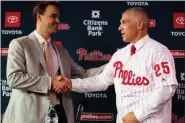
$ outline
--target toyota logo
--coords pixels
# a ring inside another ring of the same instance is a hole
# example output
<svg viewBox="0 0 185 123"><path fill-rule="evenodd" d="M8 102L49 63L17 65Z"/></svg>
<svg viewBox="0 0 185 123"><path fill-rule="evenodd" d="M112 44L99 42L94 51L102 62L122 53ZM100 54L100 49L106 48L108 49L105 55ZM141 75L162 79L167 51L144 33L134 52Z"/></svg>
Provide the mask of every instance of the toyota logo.
<svg viewBox="0 0 185 123"><path fill-rule="evenodd" d="M180 24L185 24L185 17L178 17L176 20L177 23Z"/></svg>
<svg viewBox="0 0 185 123"><path fill-rule="evenodd" d="M18 22L18 17L16 16L9 16L7 19L8 22L10 23L14 23Z"/></svg>

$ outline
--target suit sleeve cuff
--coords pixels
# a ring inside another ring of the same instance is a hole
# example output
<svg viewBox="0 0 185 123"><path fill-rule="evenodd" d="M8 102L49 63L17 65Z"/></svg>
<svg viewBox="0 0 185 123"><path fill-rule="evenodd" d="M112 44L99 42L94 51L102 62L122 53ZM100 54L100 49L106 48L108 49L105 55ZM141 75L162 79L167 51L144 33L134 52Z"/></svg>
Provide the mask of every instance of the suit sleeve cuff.
<svg viewBox="0 0 185 123"><path fill-rule="evenodd" d="M51 90L51 77L49 77L49 90Z"/></svg>

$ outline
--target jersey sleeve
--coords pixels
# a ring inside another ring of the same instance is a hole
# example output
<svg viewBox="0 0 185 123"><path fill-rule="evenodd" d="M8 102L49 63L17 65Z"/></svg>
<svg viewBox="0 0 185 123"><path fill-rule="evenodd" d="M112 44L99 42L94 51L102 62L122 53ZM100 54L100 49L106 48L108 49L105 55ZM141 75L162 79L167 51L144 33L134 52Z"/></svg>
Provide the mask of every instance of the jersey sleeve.
<svg viewBox="0 0 185 123"><path fill-rule="evenodd" d="M174 85L176 86L178 85L176 77L176 71L174 61L174 59L172 55L169 50L164 48L165 49L156 50L154 51L152 64L152 73L153 79L155 83L156 86L154 87L156 88L164 86Z"/></svg>

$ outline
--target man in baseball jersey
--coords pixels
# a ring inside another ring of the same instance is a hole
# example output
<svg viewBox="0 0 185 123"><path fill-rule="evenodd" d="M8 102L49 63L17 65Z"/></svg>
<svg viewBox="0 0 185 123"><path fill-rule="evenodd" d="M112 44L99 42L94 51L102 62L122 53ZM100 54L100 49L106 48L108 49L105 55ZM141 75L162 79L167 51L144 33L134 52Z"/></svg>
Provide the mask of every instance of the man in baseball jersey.
<svg viewBox="0 0 185 123"><path fill-rule="evenodd" d="M117 115L117 123L171 123L171 109L172 98L178 85L176 77L176 73L173 56L170 52L167 47L156 41L150 38L147 32L149 25L149 18L146 13L142 8L137 7L131 8L122 13L122 17L120 21L119 31L121 32L123 41L130 42L127 46L119 50L113 54L112 58L101 74L96 76L84 79L70 79L63 77L64 81L70 83L72 87L72 91L82 92L86 92L99 91L106 90L108 86L114 84L115 88L116 96L116 102L118 114Z"/></svg>

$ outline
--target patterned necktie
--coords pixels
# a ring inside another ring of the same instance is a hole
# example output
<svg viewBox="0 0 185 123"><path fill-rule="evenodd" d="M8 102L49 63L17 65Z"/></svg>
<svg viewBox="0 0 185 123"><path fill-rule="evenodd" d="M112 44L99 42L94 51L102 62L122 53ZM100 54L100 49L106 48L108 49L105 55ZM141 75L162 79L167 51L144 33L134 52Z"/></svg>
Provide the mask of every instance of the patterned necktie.
<svg viewBox="0 0 185 123"><path fill-rule="evenodd" d="M49 48L49 42L48 41L44 41L44 52L47 65L47 69L48 73L52 78L54 75L54 73L52 69L53 69L53 66L51 54L51 50ZM52 104L56 104L56 94L52 92L50 94L50 103Z"/></svg>
<svg viewBox="0 0 185 123"><path fill-rule="evenodd" d="M134 45L132 45L131 48L131 57L134 53L135 54L136 49Z"/></svg>

